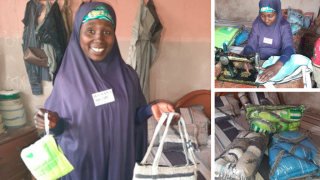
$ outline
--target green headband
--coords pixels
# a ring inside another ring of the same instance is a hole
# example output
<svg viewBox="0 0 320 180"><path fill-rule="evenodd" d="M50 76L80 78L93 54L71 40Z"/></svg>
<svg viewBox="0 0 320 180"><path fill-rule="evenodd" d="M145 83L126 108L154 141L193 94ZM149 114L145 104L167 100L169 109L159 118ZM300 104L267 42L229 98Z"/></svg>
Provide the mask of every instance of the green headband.
<svg viewBox="0 0 320 180"><path fill-rule="evenodd" d="M82 22L83 23L84 23L90 20L95 19L101 19L106 20L111 22L114 28L114 23L112 18L111 16L104 6L98 6L98 7L89 12L84 18Z"/></svg>
<svg viewBox="0 0 320 180"><path fill-rule="evenodd" d="M260 10L260 12L274 12L275 10L270 7L266 6L264 8L263 6Z"/></svg>

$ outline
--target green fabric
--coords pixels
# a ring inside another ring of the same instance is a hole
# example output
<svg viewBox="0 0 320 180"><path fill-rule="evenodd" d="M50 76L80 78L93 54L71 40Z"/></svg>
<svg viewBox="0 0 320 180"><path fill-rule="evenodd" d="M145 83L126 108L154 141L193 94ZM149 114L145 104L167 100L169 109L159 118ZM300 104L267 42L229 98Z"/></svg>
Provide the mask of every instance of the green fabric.
<svg viewBox="0 0 320 180"><path fill-rule="evenodd" d="M0 95L0 100L7 100L20 98L19 94L5 95L1 94L3 95Z"/></svg>
<svg viewBox="0 0 320 180"><path fill-rule="evenodd" d="M21 157L28 168L36 179L47 180L52 180L57 179L71 172L74 168L66 158L63 153L59 145L57 145L52 135L46 135L34 144L22 150Z"/></svg>
<svg viewBox="0 0 320 180"><path fill-rule="evenodd" d="M237 28L230 27L224 26L220 27L215 28L215 38L214 36L215 42L215 47L222 48L223 48L223 43L227 43L226 44L228 48L232 45L233 45L236 38L241 32L241 29Z"/></svg>
<svg viewBox="0 0 320 180"><path fill-rule="evenodd" d="M98 6L98 7L89 12L84 18L82 22L83 23L84 23L90 20L95 19L103 19L109 21L113 24L113 28L114 26L114 22L111 16L104 6Z"/></svg>
<svg viewBox="0 0 320 180"><path fill-rule="evenodd" d="M301 105L302 106L254 106L246 108L246 117L250 127L251 131L263 133L272 133L298 130L303 114L305 110L305 107Z"/></svg>
<svg viewBox="0 0 320 180"><path fill-rule="evenodd" d="M274 12L275 10L270 7L266 6L264 8L263 6L260 10L260 12Z"/></svg>

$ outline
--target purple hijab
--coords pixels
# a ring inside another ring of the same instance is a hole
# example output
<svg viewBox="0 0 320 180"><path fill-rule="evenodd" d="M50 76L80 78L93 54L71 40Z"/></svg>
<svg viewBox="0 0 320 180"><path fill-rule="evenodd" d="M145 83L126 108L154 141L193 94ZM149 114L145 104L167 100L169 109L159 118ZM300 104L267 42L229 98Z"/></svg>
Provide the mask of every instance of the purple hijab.
<svg viewBox="0 0 320 180"><path fill-rule="evenodd" d="M134 123L135 112L138 107L145 106L146 102L141 89L138 77L135 71L122 60L117 41L115 40L113 47L109 54L105 57L103 61L97 62L90 60L82 50L80 45L79 36L81 24L84 17L93 9L101 5L106 7L113 19L116 27L116 17L113 8L108 4L97 2L92 2L82 5L75 15L74 26L67 49L64 55L59 73L57 74L55 84L52 92L45 104L45 109L57 112L62 119L65 120L65 128L64 132L56 137L58 142L66 156L75 169L60 179L71 179L78 180L82 179L101 180L117 180L132 179L134 165L136 160L140 160L145 152L147 144L147 122L137 125ZM112 89L116 101L95 107L92 96L93 93L100 92L108 89Z"/></svg>
<svg viewBox="0 0 320 180"><path fill-rule="evenodd" d="M287 20L283 18L281 10L281 4L280 0L260 0L259 5L259 14L253 23L252 27L247 43L246 48L251 48L255 52L259 52L261 60L265 60L272 56L280 56L284 50L288 47L292 48L293 52L295 52L293 42L292 34L290 25ZM277 14L277 18L275 22L272 26L268 26L261 20L260 13L260 9L266 6L270 7L275 10ZM270 45L270 38L273 41ZM268 43L266 43L266 39Z"/></svg>

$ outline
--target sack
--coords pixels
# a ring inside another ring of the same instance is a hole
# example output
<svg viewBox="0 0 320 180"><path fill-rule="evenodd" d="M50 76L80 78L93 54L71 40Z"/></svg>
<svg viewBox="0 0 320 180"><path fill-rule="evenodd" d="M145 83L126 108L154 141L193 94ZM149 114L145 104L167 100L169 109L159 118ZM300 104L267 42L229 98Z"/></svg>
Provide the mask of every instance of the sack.
<svg viewBox="0 0 320 180"><path fill-rule="evenodd" d="M320 174L319 171L320 160L319 155L319 151L317 145L309 138L309 134L304 132L294 131L289 132L282 132L274 135L270 138L269 153L269 163L271 168L270 173L270 180L295 179L319 179Z"/></svg>
<svg viewBox="0 0 320 180"><path fill-rule="evenodd" d="M254 106L246 107L246 117L251 131L262 133L266 133L271 134L279 132L289 131L293 131L298 130L305 108L303 105L299 106L287 106L284 105L280 106Z"/></svg>
<svg viewBox="0 0 320 180"><path fill-rule="evenodd" d="M309 27L311 23L311 19L310 18L305 16L306 15L301 14L298 12L294 10L289 7L288 9L288 13L287 20L290 24L291 23L297 24L303 27L303 28L307 28Z"/></svg>
<svg viewBox="0 0 320 180"><path fill-rule="evenodd" d="M180 135L183 143L182 143L184 151L183 151L186 157L187 164L184 166L175 166L171 167L165 166L159 166L159 162L163 147L165 138L167 134L171 121L174 115L177 115L177 113L163 113L155 130L155 132L149 146L147 151L143 159L140 163L136 162L134 169L134 175L133 180L155 180L159 179L163 180L167 179L174 180L197 180L197 165L195 159L194 150L186 130L186 126L182 116L178 122ZM152 150L153 144L157 136L162 125L167 118L167 125L166 127L155 157L153 164L146 164L147 158ZM184 137L181 129L182 124L184 131ZM189 158L193 162L189 164Z"/></svg>
<svg viewBox="0 0 320 180"><path fill-rule="evenodd" d="M289 82L303 78L304 84L305 84L305 88L310 88L312 87L310 74L313 70L312 64L310 59L302 55L298 54L292 54L290 58L283 66L276 75L266 82L263 82L259 81L259 77L258 76L255 82L256 85L263 85L267 88L272 88L274 84L281 84ZM275 64L280 58L280 56L271 56L262 66L262 68L265 68ZM260 71L259 74L263 73L263 71Z"/></svg>
<svg viewBox="0 0 320 180"><path fill-rule="evenodd" d="M34 47L28 47L24 54L24 55L23 59L27 62L31 64L33 64L42 67L48 67L48 58L43 49L41 49Z"/></svg>
<svg viewBox="0 0 320 180"><path fill-rule="evenodd" d="M60 147L56 142L53 136L49 134L49 126L48 113L45 113L44 118L45 116L45 123L46 135L35 143L26 148L22 150L21 155L22 160L23 160L27 167L36 179L47 180L54 180L59 178L71 172L74 168L67 159L64 155Z"/></svg>

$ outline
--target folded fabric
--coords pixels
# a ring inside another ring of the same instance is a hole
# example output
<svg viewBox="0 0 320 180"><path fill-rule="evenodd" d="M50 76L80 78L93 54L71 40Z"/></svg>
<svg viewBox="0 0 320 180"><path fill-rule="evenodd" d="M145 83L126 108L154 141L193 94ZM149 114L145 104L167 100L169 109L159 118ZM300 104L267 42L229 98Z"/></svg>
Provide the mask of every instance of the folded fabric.
<svg viewBox="0 0 320 180"><path fill-rule="evenodd" d="M246 131L241 131L239 134L220 156L215 159L215 178L234 179L255 179L255 175L256 175L268 143L269 135L265 134L258 133Z"/></svg>
<svg viewBox="0 0 320 180"><path fill-rule="evenodd" d="M312 179L319 176L319 170L320 156L318 148L308 136L306 132L291 131L289 132L283 132L275 134L271 137L269 151L269 163L271 167L270 175L270 179L283 180L292 178L297 179Z"/></svg>
<svg viewBox="0 0 320 180"><path fill-rule="evenodd" d="M248 38L250 31L249 29L243 28L242 32L236 37L234 45L235 43L236 47L238 45L240 45L246 42Z"/></svg>
<svg viewBox="0 0 320 180"><path fill-rule="evenodd" d="M288 106L282 105L284 106L252 106L246 108L246 115L249 126L251 131L262 133L270 133L272 134L278 132L291 131L298 130L305 108L303 105L299 106Z"/></svg>
<svg viewBox="0 0 320 180"><path fill-rule="evenodd" d="M241 29L239 28L230 27L226 26L221 26L223 27L219 27L215 28L215 47L222 48L223 50L223 44L225 43L227 46L228 49L231 45L233 45L236 38L241 32Z"/></svg>
<svg viewBox="0 0 320 180"><path fill-rule="evenodd" d="M303 77L303 71L302 67L305 67L306 76L310 77L308 73L311 73L313 70L312 66L311 61L309 58L299 54L292 54L290 58L282 67L277 74L268 81L267 82L269 82L273 84L280 84L285 83L299 79ZM270 66L275 64L280 58L280 56L271 56L262 66L262 68L266 68ZM264 85L266 82L260 82L258 76L255 82L257 84ZM263 74L263 71L260 71L259 74Z"/></svg>

